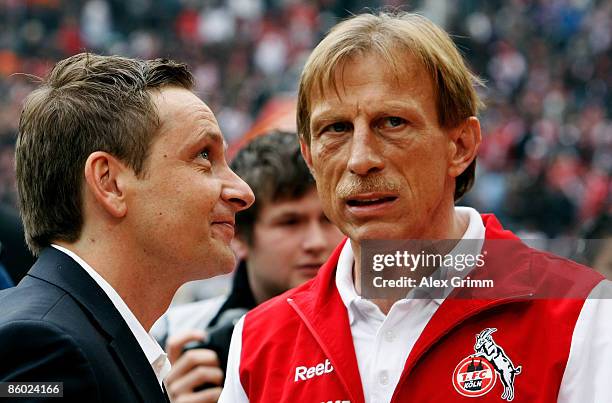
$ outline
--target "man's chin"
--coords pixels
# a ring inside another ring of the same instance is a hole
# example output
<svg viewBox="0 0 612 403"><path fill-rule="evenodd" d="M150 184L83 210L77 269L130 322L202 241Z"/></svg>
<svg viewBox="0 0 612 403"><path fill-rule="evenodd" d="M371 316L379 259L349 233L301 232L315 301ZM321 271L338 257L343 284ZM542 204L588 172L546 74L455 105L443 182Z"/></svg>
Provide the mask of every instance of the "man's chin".
<svg viewBox="0 0 612 403"><path fill-rule="evenodd" d="M228 246L225 254L222 255L219 260L220 272L219 274L226 274L232 272L236 266L237 260L232 250Z"/></svg>
<svg viewBox="0 0 612 403"><path fill-rule="evenodd" d="M347 235L352 241L359 242L366 240L402 239L397 228L398 224L373 222L353 226L346 231Z"/></svg>
<svg viewBox="0 0 612 403"><path fill-rule="evenodd" d="M231 273L236 266L236 257L229 246L217 249L217 250L215 255L210 255L200 263L200 266L198 274L199 278L195 280L208 278Z"/></svg>

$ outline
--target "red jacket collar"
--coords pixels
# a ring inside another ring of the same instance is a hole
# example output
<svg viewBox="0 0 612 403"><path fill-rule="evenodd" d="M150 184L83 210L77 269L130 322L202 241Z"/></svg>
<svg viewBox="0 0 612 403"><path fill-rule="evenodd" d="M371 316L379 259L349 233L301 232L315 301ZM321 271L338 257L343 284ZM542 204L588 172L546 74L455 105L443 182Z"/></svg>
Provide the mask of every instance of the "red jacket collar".
<svg viewBox="0 0 612 403"><path fill-rule="evenodd" d="M350 395L350 401L356 403L364 403L363 390L354 348L347 311L342 301L335 284L336 267L341 251L348 239L344 239L336 248L330 257L322 267L314 280L296 289L294 293L288 295L287 301L303 320L331 362L345 388L346 392Z"/></svg>
<svg viewBox="0 0 612 403"><path fill-rule="evenodd" d="M348 238L345 238L335 249L320 270L317 276L314 280L303 285L295 289L291 294L294 299L304 299L314 303L315 307L314 312L328 304L335 294L340 298L336 288L335 279L336 269L340 254ZM528 248L521 242L519 238L510 231L503 228L501 224L493 214L483 214L481 215L485 228L485 245L487 240L505 240L516 241L508 243L514 246L521 246L519 250L511 247L513 255L516 260L513 260L513 273L516 274L517 266L523 269L528 269L528 261L529 255ZM517 292L521 295L525 294L525 284L517 285ZM504 263L508 261L509 256L507 254L500 257ZM528 277L523 277L523 281L528 281ZM502 262L495 261L495 265Z"/></svg>

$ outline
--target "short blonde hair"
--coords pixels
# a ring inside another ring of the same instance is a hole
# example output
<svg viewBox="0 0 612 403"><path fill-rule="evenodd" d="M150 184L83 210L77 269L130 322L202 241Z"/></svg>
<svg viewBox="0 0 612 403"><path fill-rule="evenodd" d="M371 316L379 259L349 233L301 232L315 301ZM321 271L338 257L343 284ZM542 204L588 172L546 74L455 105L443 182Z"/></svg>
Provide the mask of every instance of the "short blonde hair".
<svg viewBox="0 0 612 403"><path fill-rule="evenodd" d="M441 128L453 128L471 116L475 116L483 105L474 87L483 85L483 81L469 70L457 48L447 33L426 18L417 14L404 12L390 13L384 12L377 15L363 14L355 16L336 25L312 52L306 63L301 76L299 86L297 112L297 126L299 135L309 146L311 141L310 124L311 102L313 94L323 94L326 88L334 88L337 93L336 70L353 57L370 53L379 54L387 63L397 78L401 79L402 66L407 54L417 58L422 64L431 78L435 90L438 121ZM456 179L455 200L457 200L472 187L475 173L475 161Z"/></svg>

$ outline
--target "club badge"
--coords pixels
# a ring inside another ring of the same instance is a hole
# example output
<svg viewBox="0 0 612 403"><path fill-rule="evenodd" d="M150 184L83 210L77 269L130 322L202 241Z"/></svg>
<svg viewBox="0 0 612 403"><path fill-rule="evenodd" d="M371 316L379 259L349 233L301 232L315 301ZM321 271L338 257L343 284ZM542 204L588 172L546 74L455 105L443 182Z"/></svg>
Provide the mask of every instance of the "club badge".
<svg viewBox="0 0 612 403"><path fill-rule="evenodd" d="M475 354L469 356L460 361L454 370L452 379L453 385L457 392L462 395L468 397L479 397L491 392L499 377L504 389L501 398L509 402L514 399L514 386L515 376L521 373L522 366L515 367L510 359L503 349L493 340L492 333L496 332L497 328L487 328L476 335L476 342L474 346Z"/></svg>

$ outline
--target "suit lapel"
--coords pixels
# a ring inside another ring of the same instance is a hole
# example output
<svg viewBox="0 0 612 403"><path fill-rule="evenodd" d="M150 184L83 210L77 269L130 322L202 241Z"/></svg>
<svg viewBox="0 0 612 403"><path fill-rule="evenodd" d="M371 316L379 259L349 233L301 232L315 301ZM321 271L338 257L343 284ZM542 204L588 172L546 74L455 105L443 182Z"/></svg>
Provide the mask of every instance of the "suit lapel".
<svg viewBox="0 0 612 403"><path fill-rule="evenodd" d="M166 402L166 397L158 382L152 369L140 347L127 326L110 342L110 347L115 354L116 358L123 366L132 380L134 385L145 402Z"/></svg>
<svg viewBox="0 0 612 403"><path fill-rule="evenodd" d="M162 381L162 388L166 403L170 403L170 399L166 389L165 386L165 385Z"/></svg>
<svg viewBox="0 0 612 403"><path fill-rule="evenodd" d="M62 252L50 247L43 250L28 275L53 284L67 292L84 308L91 320L96 322L109 341L109 345L119 366L123 367L134 387L138 392L142 400L147 402L166 402L165 398L152 368L136 339L125 321L106 294L78 263Z"/></svg>

